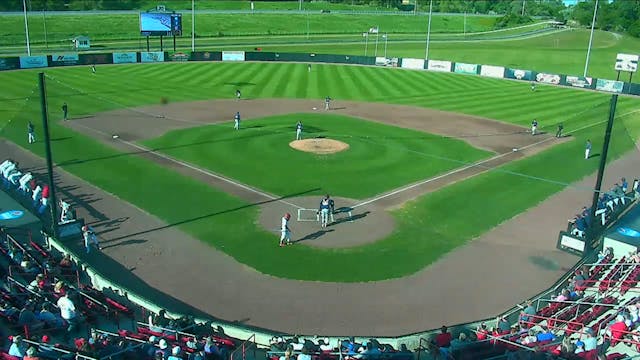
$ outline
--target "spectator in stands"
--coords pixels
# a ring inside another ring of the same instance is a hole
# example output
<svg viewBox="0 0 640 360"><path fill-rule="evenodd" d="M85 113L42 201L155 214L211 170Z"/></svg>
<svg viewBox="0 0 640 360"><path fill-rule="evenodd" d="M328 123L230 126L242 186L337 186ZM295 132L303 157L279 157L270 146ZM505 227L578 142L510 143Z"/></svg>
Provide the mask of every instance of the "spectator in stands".
<svg viewBox="0 0 640 360"><path fill-rule="evenodd" d="M169 323L170 319L166 315L166 309L161 309L157 315L152 313L148 316L149 330L156 332L163 332L163 330Z"/></svg>
<svg viewBox="0 0 640 360"><path fill-rule="evenodd" d="M222 355L225 355L223 350L218 347L215 342L211 337L207 337L205 341L204 350L208 358L209 357L225 357Z"/></svg>
<svg viewBox="0 0 640 360"><path fill-rule="evenodd" d="M59 297L65 294L66 292L66 290L63 282L62 281L58 281L54 286L54 294L58 296Z"/></svg>
<svg viewBox="0 0 640 360"><path fill-rule="evenodd" d="M538 341L537 338L535 330L531 329L530 328L528 332L520 342L524 345L535 343Z"/></svg>
<svg viewBox="0 0 640 360"><path fill-rule="evenodd" d="M323 339L318 340L319 347L321 351L325 352L329 352L333 350L333 348L329 343L329 339L327 338Z"/></svg>
<svg viewBox="0 0 640 360"><path fill-rule="evenodd" d="M181 353L182 352L180 347L178 346L174 346L172 350L171 355L167 357L167 360L182 360Z"/></svg>
<svg viewBox="0 0 640 360"><path fill-rule="evenodd" d="M509 333L511 329L511 325L509 321L503 316L497 318L496 323L496 327L500 334L504 334Z"/></svg>
<svg viewBox="0 0 640 360"><path fill-rule="evenodd" d="M558 301L566 301L570 300L570 293L568 289L563 289L559 295L553 300Z"/></svg>
<svg viewBox="0 0 640 360"><path fill-rule="evenodd" d="M158 350L156 353L156 357L158 353L162 353L163 359L164 359L168 358L171 353L171 348L170 350L167 341L164 339L160 339L158 343L159 352Z"/></svg>
<svg viewBox="0 0 640 360"><path fill-rule="evenodd" d="M542 327L542 331L537 334L537 341L539 342L552 341L556 339L555 335L550 331L552 330L546 327Z"/></svg>
<svg viewBox="0 0 640 360"><path fill-rule="evenodd" d="M65 254L59 263L59 266L63 268L71 268L73 265L73 263L71 259L71 255L69 254Z"/></svg>
<svg viewBox="0 0 640 360"><path fill-rule="evenodd" d="M24 356L23 360L37 360L41 359L37 356L37 349L33 347L29 347L26 351L26 355Z"/></svg>
<svg viewBox="0 0 640 360"><path fill-rule="evenodd" d="M157 340L156 336L150 336L147 341L147 342L143 347L142 349L143 353L147 355L147 357L151 358L151 357L155 356L155 354L159 349L157 346Z"/></svg>
<svg viewBox="0 0 640 360"><path fill-rule="evenodd" d="M36 318L36 316L34 313L34 303L30 301L27 301L24 306L20 312L18 321L18 325L23 326L27 326L31 332L43 328L45 324Z"/></svg>
<svg viewBox="0 0 640 360"><path fill-rule="evenodd" d="M439 350L442 357L444 358L448 358L451 345L452 336L447 327L443 325L441 328L441 333L436 336L434 341Z"/></svg>
<svg viewBox="0 0 640 360"><path fill-rule="evenodd" d="M21 359L25 356L27 347L28 346L24 343L23 338L21 335L17 335L12 338L12 343L9 349L8 354L12 356L15 356Z"/></svg>
<svg viewBox="0 0 640 360"><path fill-rule="evenodd" d="M622 177L621 180L621 188L624 194L626 194L628 191L628 183L625 177Z"/></svg>
<svg viewBox="0 0 640 360"><path fill-rule="evenodd" d="M533 315L537 314L536 313L536 310L531 300L528 300L520 313L519 320L521 325L527 327L531 325L529 324L533 319Z"/></svg>
<svg viewBox="0 0 640 360"><path fill-rule="evenodd" d="M30 182L33 178L33 174L32 176L31 172L27 172L21 177L20 178L18 182L19 188L20 191L26 195L31 190L29 186Z"/></svg>
<svg viewBox="0 0 640 360"><path fill-rule="evenodd" d="M356 351L359 346L360 345L356 344L355 339L354 337L350 337L346 343L347 344L343 344L344 351L345 349L348 356L349 355L355 355L356 353Z"/></svg>
<svg viewBox="0 0 640 360"><path fill-rule="evenodd" d="M569 336L565 336L562 341L562 342L560 346L560 353L561 355L574 354L576 347Z"/></svg>
<svg viewBox="0 0 640 360"><path fill-rule="evenodd" d="M23 260L20 264L21 267L24 272L30 274L36 274L41 270L39 266L36 263L29 260L23 259Z"/></svg>
<svg viewBox="0 0 640 360"><path fill-rule="evenodd" d="M482 341L487 339L489 333L489 329L487 327L486 323L483 322L477 327L476 332L476 338L478 341Z"/></svg>
<svg viewBox="0 0 640 360"><path fill-rule="evenodd" d="M458 337L458 338L452 340L451 343L451 349L452 353L454 351L459 350L470 344L470 342L466 334L467 333L461 332Z"/></svg>
<svg viewBox="0 0 640 360"><path fill-rule="evenodd" d="M605 334L611 338L612 347L614 345L624 336L624 332L628 329L626 324L622 315L617 315L614 323L612 324L606 329Z"/></svg>
<svg viewBox="0 0 640 360"><path fill-rule="evenodd" d="M288 345L283 355L281 356L280 356L279 360L291 360L293 357L294 349L293 351L293 346L289 345Z"/></svg>
<svg viewBox="0 0 640 360"><path fill-rule="evenodd" d="M303 347L301 353L297 355L297 360L312 360L311 355L309 355L308 350L306 347Z"/></svg>
<svg viewBox="0 0 640 360"><path fill-rule="evenodd" d="M188 348L196 350L198 349L198 344L197 340L193 337L189 337L185 343L185 344L187 347Z"/></svg>
<svg viewBox="0 0 640 360"><path fill-rule="evenodd" d="M585 347L585 343L579 340L575 343L576 347L576 348L574 352L576 354L583 353L585 352L584 345Z"/></svg>
<svg viewBox="0 0 640 360"><path fill-rule="evenodd" d="M51 304L48 301L42 304L41 311L35 315L39 320L44 322L47 326L60 327L64 325L64 322L62 318L56 315L50 311Z"/></svg>
<svg viewBox="0 0 640 360"><path fill-rule="evenodd" d="M41 273L39 273L35 278L28 286L28 289L32 291L38 291L45 287L46 281L45 275Z"/></svg>
<svg viewBox="0 0 640 360"><path fill-rule="evenodd" d="M77 318L76 309L75 305L69 297L67 293L65 293L58 299L57 304L60 310L60 314L61 318L67 322L67 337L76 329L78 320Z"/></svg>
<svg viewBox="0 0 640 360"><path fill-rule="evenodd" d="M597 339L593 334L592 330L589 327L586 332L586 336L583 341L584 343L584 350L587 351L595 350L597 347Z"/></svg>

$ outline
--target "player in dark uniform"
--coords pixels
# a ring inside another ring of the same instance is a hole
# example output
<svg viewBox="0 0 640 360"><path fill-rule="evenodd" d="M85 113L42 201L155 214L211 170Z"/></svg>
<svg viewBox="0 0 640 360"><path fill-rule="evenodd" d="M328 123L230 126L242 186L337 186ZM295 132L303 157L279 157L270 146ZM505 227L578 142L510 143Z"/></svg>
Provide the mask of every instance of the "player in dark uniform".
<svg viewBox="0 0 640 360"><path fill-rule="evenodd" d="M241 92L238 88L236 91L236 99L239 100L241 99Z"/></svg>
<svg viewBox="0 0 640 360"><path fill-rule="evenodd" d="M62 106L63 116L63 120L68 120L68 107L65 101Z"/></svg>
<svg viewBox="0 0 640 360"><path fill-rule="evenodd" d="M27 129L28 131L28 140L29 144L35 143L36 142L35 137L35 128L32 122L30 121L29 120Z"/></svg>
<svg viewBox="0 0 640 360"><path fill-rule="evenodd" d="M561 138L562 136L563 129L563 125L561 122L559 125L558 123L558 128L556 134L556 138Z"/></svg>

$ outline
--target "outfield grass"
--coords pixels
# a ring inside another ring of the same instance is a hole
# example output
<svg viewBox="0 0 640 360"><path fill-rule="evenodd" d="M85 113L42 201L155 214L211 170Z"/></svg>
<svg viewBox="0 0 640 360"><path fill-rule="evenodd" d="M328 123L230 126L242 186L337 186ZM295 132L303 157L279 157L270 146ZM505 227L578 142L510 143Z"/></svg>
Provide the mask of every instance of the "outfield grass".
<svg viewBox="0 0 640 360"><path fill-rule="evenodd" d="M55 112L65 100L74 116L121 107L157 103L160 96L167 95L173 101L233 97L233 91L225 82L249 82L256 84L242 90L249 97L323 98L327 93L338 99L376 101L411 105L463 112L526 125L536 116L544 129L553 129L556 122L563 121L568 132L587 126L573 135L575 139L530 158L513 163L422 197L393 212L398 228L390 237L375 243L348 249L332 250L300 246L278 249L276 236L255 227L257 209L195 181L133 155L125 155L56 123L52 124L54 158L61 167L147 211L214 246L259 271L281 277L326 281L367 281L399 277L418 271L446 253L541 201L570 183L596 170L599 160L581 161L585 139L592 138L595 150L599 148L607 115L609 95L543 86L532 94L527 83L448 74L361 67L331 66L315 66L309 84L305 64L266 64L190 63L101 67L98 75L89 78L86 68L49 69L50 110ZM30 148L26 143L26 121L39 118L37 99L24 100L37 85L34 71L0 72L0 101L3 121L11 120L0 134L43 156L45 151L40 143ZM612 159L634 148L633 136L637 136L640 104L636 98L621 98L610 153ZM113 173L144 173L145 177L133 177L124 182ZM585 204L590 201L591 193L585 189Z"/></svg>
<svg viewBox="0 0 640 360"><path fill-rule="evenodd" d="M195 20L197 37L222 36L295 34L361 34L374 26L379 26L381 32L396 33L425 33L427 28L427 17L423 15L362 15L310 13L306 15L300 14L232 14L196 13ZM140 36L139 14L125 14L59 15L42 17L42 13L33 13L28 16L30 29L30 41L37 45L45 43L44 25L46 20L47 41L52 44L67 42L70 46L70 39L79 35L89 36L92 41L99 41L119 39L145 39ZM0 16L0 46L24 43L24 18L16 15ZM459 15L434 15L432 19L431 31L435 33L462 33L465 27L464 17ZM466 32L472 32L493 30L496 17L486 16L474 16L466 18ZM191 32L191 16L186 12L183 16L183 33L190 38Z"/></svg>
<svg viewBox="0 0 640 360"><path fill-rule="evenodd" d="M388 190L421 180L487 157L491 153L474 148L462 141L431 134L336 115L304 113L270 117L243 122L241 131L233 131L231 123L172 131L159 138L145 141L144 145L219 173L277 195L283 196L293 193L323 194L330 193L336 196L358 199L370 197ZM333 155L317 155L294 150L287 144L295 138L295 125L298 120L304 121L304 133L308 138L321 136L346 142L350 146L348 150ZM295 181L281 181L285 174L295 175ZM335 174L339 176L324 176L319 180L320 174ZM274 176L256 176L256 174L274 174ZM313 193L308 193L309 189L318 189ZM239 166L239 164L251 164L251 166Z"/></svg>

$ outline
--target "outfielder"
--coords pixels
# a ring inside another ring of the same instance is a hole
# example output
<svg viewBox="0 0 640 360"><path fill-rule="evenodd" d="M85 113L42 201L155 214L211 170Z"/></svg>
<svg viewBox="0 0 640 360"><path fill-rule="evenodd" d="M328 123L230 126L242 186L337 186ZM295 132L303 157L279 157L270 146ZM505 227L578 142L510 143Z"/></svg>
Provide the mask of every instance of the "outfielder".
<svg viewBox="0 0 640 360"><path fill-rule="evenodd" d="M301 122L302 121L298 121L296 127L296 140L302 140L302 134L303 126Z"/></svg>
<svg viewBox="0 0 640 360"><path fill-rule="evenodd" d="M537 130L538 126L538 123L536 119L535 118L532 122L531 127L531 131L532 135L536 135Z"/></svg>
<svg viewBox="0 0 640 360"><path fill-rule="evenodd" d="M234 130L239 130L240 124L240 113L238 112L237 111L234 117L234 122L235 122L234 126Z"/></svg>
<svg viewBox="0 0 640 360"><path fill-rule="evenodd" d="M63 116L63 120L68 120L68 107L66 103L67 102L63 103L62 108Z"/></svg>
<svg viewBox="0 0 640 360"><path fill-rule="evenodd" d="M236 91L236 99L239 100L241 99L241 92L238 88Z"/></svg>
<svg viewBox="0 0 640 360"><path fill-rule="evenodd" d="M288 223L290 219L291 215L287 213L282 217L281 222L281 236L279 246L282 247L291 243L291 232L289 226L288 228Z"/></svg>
<svg viewBox="0 0 640 360"><path fill-rule="evenodd" d="M29 121L28 124L28 140L29 144L32 144L36 142L35 135L35 127L31 121Z"/></svg>

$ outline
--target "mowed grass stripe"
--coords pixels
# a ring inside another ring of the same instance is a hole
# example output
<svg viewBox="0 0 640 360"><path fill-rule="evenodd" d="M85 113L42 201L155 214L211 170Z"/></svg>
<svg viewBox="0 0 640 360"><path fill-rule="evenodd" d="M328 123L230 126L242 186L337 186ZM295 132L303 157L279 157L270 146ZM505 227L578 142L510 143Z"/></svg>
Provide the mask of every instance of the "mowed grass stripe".
<svg viewBox="0 0 640 360"><path fill-rule="evenodd" d="M352 67L342 66L340 70L341 70L340 76L344 76L350 83L349 88L353 89L352 96L357 99L364 99L371 98L380 92L379 91L374 82L368 81L373 76L364 76L362 72L358 71L359 67Z"/></svg>
<svg viewBox="0 0 640 360"><path fill-rule="evenodd" d="M366 76L370 77L372 81L376 83L379 89L383 89L383 92L378 94L373 100L378 101L382 100L388 97L398 97L410 91L415 91L410 84L404 81L400 71L389 71L389 69L383 69L383 71L376 71L373 76L364 71L362 76Z"/></svg>
<svg viewBox="0 0 640 360"><path fill-rule="evenodd" d="M268 89L272 84L272 79L275 77L278 70L274 64L265 64L257 74L252 81L256 86L252 93L254 97L259 98L266 98L274 96Z"/></svg>
<svg viewBox="0 0 640 360"><path fill-rule="evenodd" d="M262 81L261 95L258 96L263 97L271 98L284 96L285 95L277 91L279 90L284 90L284 87L279 87L282 82L286 83L290 79L289 75L290 69L288 66L280 67L274 64L269 64L271 65L268 70L269 75L266 79Z"/></svg>

